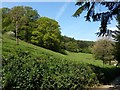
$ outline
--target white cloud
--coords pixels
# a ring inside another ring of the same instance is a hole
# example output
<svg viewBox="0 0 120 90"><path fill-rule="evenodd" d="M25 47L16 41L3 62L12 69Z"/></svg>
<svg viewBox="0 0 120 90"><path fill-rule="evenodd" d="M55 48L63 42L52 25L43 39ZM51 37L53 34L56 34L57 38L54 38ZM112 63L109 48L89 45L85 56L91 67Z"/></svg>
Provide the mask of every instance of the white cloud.
<svg viewBox="0 0 120 90"><path fill-rule="evenodd" d="M109 27L107 28L113 31L114 31L119 29L116 27Z"/></svg>
<svg viewBox="0 0 120 90"><path fill-rule="evenodd" d="M76 2L76 0L1 0L1 2Z"/></svg>
<svg viewBox="0 0 120 90"><path fill-rule="evenodd" d="M69 2L65 2L60 9L56 16L55 20L57 20L62 16L69 4L70 3L70 0L69 1Z"/></svg>

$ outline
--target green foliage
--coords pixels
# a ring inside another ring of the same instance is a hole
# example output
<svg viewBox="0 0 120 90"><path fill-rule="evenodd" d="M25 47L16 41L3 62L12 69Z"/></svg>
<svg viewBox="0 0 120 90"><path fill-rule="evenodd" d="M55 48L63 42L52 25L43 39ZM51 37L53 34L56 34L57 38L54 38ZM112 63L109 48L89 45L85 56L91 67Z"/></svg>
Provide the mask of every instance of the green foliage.
<svg viewBox="0 0 120 90"><path fill-rule="evenodd" d="M117 66L118 65L120 64L120 16L118 15L116 19L118 23L117 27L118 29L119 30L115 32L114 38L116 42L115 43L115 51L114 49L115 53L115 58L118 62Z"/></svg>
<svg viewBox="0 0 120 90"><path fill-rule="evenodd" d="M81 16L79 15L84 11L86 11L87 12L85 16L86 21L91 21L91 18L93 22L98 21L102 22L101 23L101 25L99 29L100 30L97 34L100 36L103 35L103 37L106 33L109 34L108 30L107 29L107 25L111 22L109 21L113 20L113 17L119 15L120 9L119 10L120 5L120 1L118 2L88 2L89 0L84 1L86 2L81 2L77 1L76 5L80 6L79 7L73 15L75 17ZM96 10L99 5L99 7L103 6L106 10L103 10L99 12L98 10L96 13ZM107 0L103 0L105 1Z"/></svg>
<svg viewBox="0 0 120 90"><path fill-rule="evenodd" d="M120 68L112 67L100 67L93 65L90 64L89 66L91 67L94 72L95 74L96 72L96 75L99 81L99 83L104 84L109 84L107 85L111 84L111 83L115 78L120 76L120 71L119 73L120 69Z"/></svg>
<svg viewBox="0 0 120 90"><path fill-rule="evenodd" d="M91 53L89 46L91 46L93 42L85 41L81 41L73 39L75 38L70 38L65 36L61 37L60 27L57 21L54 20L46 17L43 17L39 18L39 15L36 10L33 10L33 8L26 6L16 6L10 9L8 8L2 8L2 13L3 13L2 17L3 17L2 21L3 25L2 32L5 33L9 31L13 31L15 33L16 39L16 43L18 44L19 39L23 40L27 42L32 43L39 46L55 51L65 54L66 54L64 50L67 50L72 52L76 52Z"/></svg>
<svg viewBox="0 0 120 90"><path fill-rule="evenodd" d="M70 89L76 89L74 90L82 89L86 87L93 86L94 84L98 84L99 82L96 77L96 75L91 69L89 66L82 64L77 64L67 61L69 60L65 60L58 58L54 58L53 56L45 55L45 54L42 56L36 59L31 56L28 51L23 51L19 50L15 55L13 54L9 54L9 56L5 57L3 55L3 85L2 83L3 89L11 89L16 88L25 89L56 89L54 90L63 89L63 90Z"/></svg>
<svg viewBox="0 0 120 90"><path fill-rule="evenodd" d="M61 37L60 29L57 21L51 19L46 17L42 17L40 18L36 21L37 27L36 29L35 27L35 29L32 33L31 41L32 43L37 45L40 46L44 47L51 50L58 51L59 51L60 47L60 43Z"/></svg>
<svg viewBox="0 0 120 90"><path fill-rule="evenodd" d="M8 55L8 58L3 57L3 88L6 89L20 88L20 89L24 88L27 89L32 87L33 88L39 87L35 85L35 81L37 84L38 79L39 81L41 77L36 76L38 75L38 74L36 70L38 69L36 69L37 65L36 67L35 62L28 53L29 52L18 52L17 55L12 55L12 53L9 57Z"/></svg>
<svg viewBox="0 0 120 90"><path fill-rule="evenodd" d="M61 47L66 50L72 52L80 52L87 53L91 53L91 51L90 46L91 48L94 43L93 41L86 41L76 40L73 38L68 37L66 36L62 36L61 43L62 41Z"/></svg>
<svg viewBox="0 0 120 90"><path fill-rule="evenodd" d="M119 73L115 73L119 71L117 68L113 70L110 66L108 71L107 66L102 69L102 70L98 68L103 68L101 64L102 64L101 61L94 61L91 54L79 53L68 53L68 55L63 55L59 53L48 50L31 44L24 42L20 40L20 44L18 45L16 45L14 37L6 36L4 34L3 39L3 48L2 46L3 52L3 59L2 64L3 62L2 71L2 85L3 89L7 89L12 90L13 88L16 89L18 88L26 90L27 89L42 89L63 90L69 89L76 90L80 90L86 87L90 87L98 85L99 83L101 84L109 82L109 79L111 80L115 78L114 77L118 76ZM87 64L92 64L92 66L90 65ZM14 45L14 49L13 47Z"/></svg>
<svg viewBox="0 0 120 90"><path fill-rule="evenodd" d="M11 19L9 14L10 10L9 8L2 8L2 33L4 33L11 30L12 32L13 30L13 24L11 24Z"/></svg>
<svg viewBox="0 0 120 90"><path fill-rule="evenodd" d="M81 53L67 52L67 56L66 54L67 59L68 59L76 63L79 63L84 64L82 63L87 64L91 64L96 66L103 67L103 64L101 60L95 60L93 56L92 55L92 54ZM109 67L111 65L105 65L105 67Z"/></svg>
<svg viewBox="0 0 120 90"><path fill-rule="evenodd" d="M93 52L95 59L99 59L103 60L103 63L108 63L106 62L110 61L114 59L113 50L114 50L112 41L111 41L107 39L100 39L102 40L98 40L93 47Z"/></svg>
<svg viewBox="0 0 120 90"><path fill-rule="evenodd" d="M61 48L71 52L79 52L79 48L77 43L75 39L73 38L68 37L66 36L62 36L61 43L62 41Z"/></svg>
<svg viewBox="0 0 120 90"><path fill-rule="evenodd" d="M79 52L79 48L77 43L69 41L69 42L65 44L65 49L72 52Z"/></svg>
<svg viewBox="0 0 120 90"><path fill-rule="evenodd" d="M91 54L92 53L91 48L94 44L94 42L92 41L82 41L78 40L77 42L81 50L80 52L85 53L90 53Z"/></svg>
<svg viewBox="0 0 120 90"><path fill-rule="evenodd" d="M17 37L19 37L19 38L28 42L30 42L31 34L33 29L35 25L34 23L35 23L34 21L38 19L39 15L35 9L34 11L31 7L25 6L16 6L10 9L8 8L2 8L2 33L9 32L7 31L12 31L16 33L14 34L18 34Z"/></svg>

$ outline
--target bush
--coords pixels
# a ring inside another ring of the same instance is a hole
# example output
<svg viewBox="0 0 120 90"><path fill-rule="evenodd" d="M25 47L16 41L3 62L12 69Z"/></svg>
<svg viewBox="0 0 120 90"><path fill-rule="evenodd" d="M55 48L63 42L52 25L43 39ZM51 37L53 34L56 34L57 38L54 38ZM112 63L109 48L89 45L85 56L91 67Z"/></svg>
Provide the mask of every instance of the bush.
<svg viewBox="0 0 120 90"><path fill-rule="evenodd" d="M120 68L112 67L100 67L92 65L89 65L92 69L95 74L96 72L96 75L98 79L100 84L111 84L111 83L116 77L120 76Z"/></svg>
<svg viewBox="0 0 120 90"><path fill-rule="evenodd" d="M30 55L28 51L20 52L20 51L15 54L17 55L9 55L8 57L4 57L3 55L3 81L2 79L3 84L2 85L3 89L9 89L18 88L26 90L29 89L35 89L39 90L40 89L44 90L48 89L59 90L65 90L69 89L76 90L80 90L86 87L97 85L99 82L96 77L96 75L90 67L84 64L81 64L73 63L67 60L63 59L55 58L49 55L41 54L41 57L33 58L32 59L31 53Z"/></svg>
<svg viewBox="0 0 120 90"><path fill-rule="evenodd" d="M15 37L15 33L11 31L7 31L9 32L6 32L6 34L12 37Z"/></svg>
<svg viewBox="0 0 120 90"><path fill-rule="evenodd" d="M113 52L114 54L113 50L114 52L113 43L113 42L108 39L103 39L105 38L98 40L93 47L93 50L92 51L95 58L95 59L99 59L103 61L103 64L106 64L107 62L111 62L114 58Z"/></svg>

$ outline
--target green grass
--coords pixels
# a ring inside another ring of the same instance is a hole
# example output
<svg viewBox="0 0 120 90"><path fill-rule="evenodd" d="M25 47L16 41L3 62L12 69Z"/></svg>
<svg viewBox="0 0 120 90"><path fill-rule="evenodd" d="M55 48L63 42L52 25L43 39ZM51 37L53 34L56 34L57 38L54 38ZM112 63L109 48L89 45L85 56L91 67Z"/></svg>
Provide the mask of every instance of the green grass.
<svg viewBox="0 0 120 90"><path fill-rule="evenodd" d="M39 86L42 87L42 86L48 88L55 88L57 84L58 89L63 87L68 88L91 87L94 86L108 82L107 83L111 81L111 79L115 79L113 78L119 75L117 74L119 70L116 68L112 68L111 66L107 65L104 66L104 68L101 60L95 60L92 55L93 54L78 53L74 53L66 51L67 55L65 55L46 49L27 43L21 40L19 40L19 45L16 45L16 42L14 37L11 37L7 35L3 35L3 40L2 47L3 53L2 51L3 57L3 82L3 87L8 88L6 87L12 86L10 87L18 86L26 88L26 84L27 85L29 85L27 87L31 87L31 85L38 88ZM34 80L38 80L38 83L42 83L41 84L37 84ZM27 54L31 56L28 57ZM31 83L31 82L35 82L36 83ZM17 85L15 84L13 83L17 83ZM106 68L109 67L111 68ZM31 79L34 78L36 79ZM80 90L82 89L77 89Z"/></svg>
<svg viewBox="0 0 120 90"><path fill-rule="evenodd" d="M8 55L8 54L16 52L18 50L26 51L30 52L33 56L34 57L38 57L43 54L45 54L48 55L46 54L53 55L55 56L53 57L58 57L63 58L64 56L64 55L50 50L42 48L43 47L39 47L29 43L27 43L21 40L19 40L19 45L16 45L16 43L15 38L5 35L3 37L3 43L1 44L3 44L2 48L3 52L3 55Z"/></svg>
<svg viewBox="0 0 120 90"><path fill-rule="evenodd" d="M102 60L95 60L92 54L81 53L77 53L67 52L68 55L66 55L67 58L75 62L80 63L85 63L94 65L102 67L103 65L103 64ZM108 66L110 65L106 65L104 66Z"/></svg>
<svg viewBox="0 0 120 90"><path fill-rule="evenodd" d="M27 43L21 40L19 40L19 45L16 45L16 43L15 38L11 37L7 35L3 35L3 44L2 42L3 46L2 48L3 52L2 52L4 56L5 54L5 56L11 53L14 53L18 50L27 51L31 53L33 57L39 58L40 57L45 54L45 55L49 55L55 57L55 58L66 59L75 63L82 63L91 64L97 66L103 67L103 64L101 60L95 60L92 55L93 54L79 53L74 53L66 51L67 53L67 55L64 55L60 53L56 52L40 47L34 45L29 43ZM105 66L109 67L109 65L105 65L104 68Z"/></svg>

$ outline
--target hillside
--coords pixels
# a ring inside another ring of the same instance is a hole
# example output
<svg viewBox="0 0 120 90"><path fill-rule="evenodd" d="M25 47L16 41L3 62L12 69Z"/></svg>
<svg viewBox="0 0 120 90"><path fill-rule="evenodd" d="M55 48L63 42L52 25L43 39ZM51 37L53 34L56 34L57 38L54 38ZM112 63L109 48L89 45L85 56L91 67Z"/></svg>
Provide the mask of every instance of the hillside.
<svg viewBox="0 0 120 90"><path fill-rule="evenodd" d="M11 37L7 35L3 35L3 48L2 46L3 52L2 52L4 56L5 54L5 56L9 54L12 54L19 50L29 52L31 53L33 57L39 57L43 55L49 55L56 58L60 58L63 59L63 58L76 63L76 62L79 63L86 63L95 65L99 66L103 66L102 61L100 60L95 60L92 55L93 54L79 53L74 53L66 51L67 55L64 55L60 53L56 52L40 47L34 45L23 41L21 40L20 39L20 44L18 45L16 45L16 42L14 37ZM108 64L107 66L109 66Z"/></svg>
<svg viewBox="0 0 120 90"><path fill-rule="evenodd" d="M42 55L42 54L47 55L54 55L54 57L62 57L60 58L64 57L64 55L50 50L42 48L43 47L39 47L29 43L25 42L21 40L20 39L20 44L18 45L16 45L16 42L14 37L11 37L7 35L4 35L3 38L3 48L2 46L3 50L3 55L7 55L11 53L14 53L18 50L30 52L33 56L34 57L38 57Z"/></svg>
<svg viewBox="0 0 120 90"><path fill-rule="evenodd" d="M119 69L109 66L103 67L102 62L98 60L99 61L94 60L91 54L79 53L75 53L67 52L67 55L65 55L42 48L25 42L20 40L20 44L16 46L15 38L8 35L3 35L3 44L2 48L3 52L2 51L3 59L2 63L3 65L3 78L2 83L3 81L2 87L5 89L21 88L24 89L38 89L42 90L51 89L55 89L59 90L60 89L64 90L69 89L73 89L73 90L86 88L100 85L101 84L108 83L114 79L115 77L119 75L118 70ZM110 73L114 73L112 75L108 74Z"/></svg>

